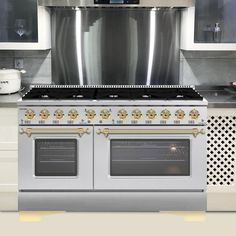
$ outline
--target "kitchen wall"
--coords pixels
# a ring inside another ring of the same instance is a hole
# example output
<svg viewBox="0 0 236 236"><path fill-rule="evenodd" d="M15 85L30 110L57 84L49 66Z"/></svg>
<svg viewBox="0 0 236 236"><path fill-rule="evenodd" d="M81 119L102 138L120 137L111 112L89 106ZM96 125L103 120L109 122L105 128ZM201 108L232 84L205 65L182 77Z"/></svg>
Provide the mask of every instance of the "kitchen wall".
<svg viewBox="0 0 236 236"><path fill-rule="evenodd" d="M203 84L212 85L228 85L232 81L236 81L236 52L232 51L227 51L223 52L217 51L209 51L205 52L201 51L181 51L180 76L180 82L185 85L205 85Z"/></svg>
<svg viewBox="0 0 236 236"><path fill-rule="evenodd" d="M26 73L22 75L22 83L25 84L50 84L51 82L51 52L50 50L46 50L44 51L0 51L0 68L14 68L15 62L15 58L18 58L23 59L24 63L24 70L26 70Z"/></svg>
<svg viewBox="0 0 236 236"><path fill-rule="evenodd" d="M232 81L236 81L236 52L230 51L225 52L221 52L185 51L181 51L180 70L180 83L186 85L228 85ZM50 50L45 51L0 51L0 68L14 68L14 58L24 58L24 69L28 72L22 76L23 83L30 84L51 84L51 54Z"/></svg>

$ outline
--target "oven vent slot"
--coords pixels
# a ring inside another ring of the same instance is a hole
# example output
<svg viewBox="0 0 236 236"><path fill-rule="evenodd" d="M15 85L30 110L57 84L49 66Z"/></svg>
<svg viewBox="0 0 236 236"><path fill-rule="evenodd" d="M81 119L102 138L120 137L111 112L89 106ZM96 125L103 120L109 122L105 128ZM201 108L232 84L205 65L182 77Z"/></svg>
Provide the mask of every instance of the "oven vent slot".
<svg viewBox="0 0 236 236"><path fill-rule="evenodd" d="M215 186L229 186L234 185L235 177L235 167L236 163L235 161L236 143L235 138L236 140L236 116L208 116L207 139L207 184Z"/></svg>

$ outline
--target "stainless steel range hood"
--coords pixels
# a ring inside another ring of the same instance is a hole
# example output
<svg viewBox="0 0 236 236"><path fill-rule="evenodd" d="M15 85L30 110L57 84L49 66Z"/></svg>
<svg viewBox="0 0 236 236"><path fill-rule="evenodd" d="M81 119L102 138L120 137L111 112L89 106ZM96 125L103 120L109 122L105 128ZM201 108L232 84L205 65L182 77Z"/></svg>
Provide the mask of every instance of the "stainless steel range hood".
<svg viewBox="0 0 236 236"><path fill-rule="evenodd" d="M133 0L134 4L130 3L131 1L123 0L109 0L105 1L89 0L38 0L40 6L57 7L109 7L189 7L194 5L195 1L196 0L138 0L134 1ZM95 2L103 2L103 4L98 4ZM137 4L134 2L138 2L138 4ZM108 3L110 4L105 4Z"/></svg>

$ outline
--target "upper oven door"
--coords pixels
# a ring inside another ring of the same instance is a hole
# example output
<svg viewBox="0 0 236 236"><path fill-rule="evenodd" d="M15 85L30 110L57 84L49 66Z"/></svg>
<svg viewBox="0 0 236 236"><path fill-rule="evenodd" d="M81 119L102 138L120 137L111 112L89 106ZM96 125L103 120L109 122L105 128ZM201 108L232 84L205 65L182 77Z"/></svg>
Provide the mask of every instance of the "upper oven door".
<svg viewBox="0 0 236 236"><path fill-rule="evenodd" d="M117 127L103 127L95 127L95 138L94 143L95 147L94 154L94 183L95 189L109 189L120 190L124 189L135 190L182 190L197 191L206 189L206 136L202 127L176 127L172 126L158 127L131 126Z"/></svg>
<svg viewBox="0 0 236 236"><path fill-rule="evenodd" d="M35 127L21 127L19 137L19 190L66 190L93 189L93 134L91 127L52 127L39 126Z"/></svg>

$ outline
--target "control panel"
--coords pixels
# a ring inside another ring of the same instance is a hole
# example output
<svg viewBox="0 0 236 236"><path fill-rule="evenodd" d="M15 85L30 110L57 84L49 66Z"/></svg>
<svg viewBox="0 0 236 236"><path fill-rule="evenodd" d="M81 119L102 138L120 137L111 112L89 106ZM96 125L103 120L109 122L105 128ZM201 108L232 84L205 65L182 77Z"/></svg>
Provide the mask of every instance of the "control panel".
<svg viewBox="0 0 236 236"><path fill-rule="evenodd" d="M61 124L66 125L81 124L79 125L88 124L101 124L108 125L106 124L117 125L140 124L144 125L146 124L169 125L202 125L207 121L206 107L160 107L162 106L155 107L151 106L139 107L141 106L133 107L120 106L110 107L97 107L93 106L89 107L63 107L58 106L50 107L39 107L21 107L19 110L19 119L20 125L40 125L44 124L51 125L56 125Z"/></svg>

